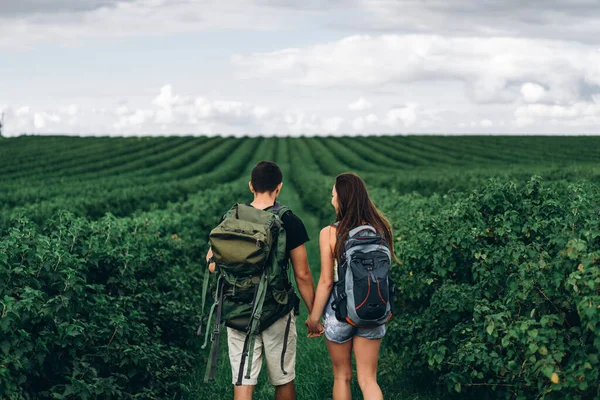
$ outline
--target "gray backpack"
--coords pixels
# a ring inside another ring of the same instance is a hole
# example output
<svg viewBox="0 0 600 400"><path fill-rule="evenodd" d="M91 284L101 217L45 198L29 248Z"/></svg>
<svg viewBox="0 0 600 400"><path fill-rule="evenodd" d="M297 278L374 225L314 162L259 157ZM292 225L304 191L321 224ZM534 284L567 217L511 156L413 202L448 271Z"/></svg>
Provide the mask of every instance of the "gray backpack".
<svg viewBox="0 0 600 400"><path fill-rule="evenodd" d="M334 284L333 293L334 299L332 305L338 320L343 321L357 327L373 327L385 324L393 315L393 302L394 292L393 283L390 278L391 252L384 238L371 225L364 225L351 230L343 246L343 252L338 267L338 281Z"/></svg>

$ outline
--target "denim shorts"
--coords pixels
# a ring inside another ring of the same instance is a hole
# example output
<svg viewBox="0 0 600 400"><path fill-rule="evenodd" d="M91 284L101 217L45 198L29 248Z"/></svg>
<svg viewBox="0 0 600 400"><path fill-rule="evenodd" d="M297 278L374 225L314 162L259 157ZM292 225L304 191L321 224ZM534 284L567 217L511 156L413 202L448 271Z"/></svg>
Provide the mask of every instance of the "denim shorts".
<svg viewBox="0 0 600 400"><path fill-rule="evenodd" d="M346 322L340 321L335 317L335 311L332 309L333 293L330 297L325 309L323 318L324 322L325 335L328 340L337 343L344 343L350 340L355 336L362 337L368 339L380 339L384 337L386 332L386 328L385 325L367 328L358 328L353 326Z"/></svg>

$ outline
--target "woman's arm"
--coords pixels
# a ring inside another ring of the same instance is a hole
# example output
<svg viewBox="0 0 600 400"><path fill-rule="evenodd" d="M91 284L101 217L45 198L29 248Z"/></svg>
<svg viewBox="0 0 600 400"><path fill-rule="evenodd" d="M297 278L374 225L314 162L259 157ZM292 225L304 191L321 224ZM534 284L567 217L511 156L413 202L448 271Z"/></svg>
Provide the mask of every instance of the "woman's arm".
<svg viewBox="0 0 600 400"><path fill-rule="evenodd" d="M331 249L331 243L330 243L332 235L330 225L321 230L319 239L321 259L321 271L315 297L314 305L307 322L310 331L316 333L320 330L318 329L319 322L332 290L333 284L333 278L334 260Z"/></svg>

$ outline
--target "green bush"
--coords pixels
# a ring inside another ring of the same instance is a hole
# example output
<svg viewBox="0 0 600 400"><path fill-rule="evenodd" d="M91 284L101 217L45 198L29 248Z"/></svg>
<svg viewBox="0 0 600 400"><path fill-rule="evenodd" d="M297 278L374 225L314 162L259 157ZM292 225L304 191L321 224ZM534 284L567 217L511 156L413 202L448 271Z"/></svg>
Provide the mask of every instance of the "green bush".
<svg viewBox="0 0 600 400"><path fill-rule="evenodd" d="M10 227L0 233L0 397L13 399L114 398L177 398L186 391L191 376L200 362L199 339L195 334L198 322L201 281L204 271L207 233L217 222L223 207L241 196L243 187L237 189L227 186L193 195L187 202L172 205L168 209L145 213L133 218L119 218L109 215L93 222L62 211L41 227L23 217L11 222Z"/></svg>
<svg viewBox="0 0 600 400"><path fill-rule="evenodd" d="M27 220L21 218L0 243L0 285L2 316L0 323L2 361L0 367L0 392L12 398L71 398L122 397L127 393L142 398L150 398L180 391L180 376L186 374L194 364L193 349L193 322L198 313L192 299L193 288L198 286L199 263L188 264L178 239L170 233L163 232L158 220L119 220L109 216L93 223L61 213L55 221L42 230Z"/></svg>
<svg viewBox="0 0 600 400"><path fill-rule="evenodd" d="M442 197L396 196L385 190L374 191L376 200L393 220L396 239L396 250L401 263L393 272L398 288L399 313L392 319L386 342L405 363L405 370L417 380L438 382L440 390L466 398L504 398L591 399L600 396L600 244L600 188L590 183L569 184L562 182L543 183L540 178L533 178L524 185L494 182L467 195L455 194Z"/></svg>

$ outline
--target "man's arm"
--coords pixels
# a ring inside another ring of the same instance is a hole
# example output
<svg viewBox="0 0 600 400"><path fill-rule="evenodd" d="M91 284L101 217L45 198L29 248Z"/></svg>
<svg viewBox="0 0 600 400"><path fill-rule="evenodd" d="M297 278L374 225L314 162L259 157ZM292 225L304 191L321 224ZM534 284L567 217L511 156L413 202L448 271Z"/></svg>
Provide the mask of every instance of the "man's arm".
<svg viewBox="0 0 600 400"><path fill-rule="evenodd" d="M290 259L292 263L296 283L302 298L307 307L309 314L312 310L315 296L313 279L309 267L305 245L303 244L290 251Z"/></svg>

